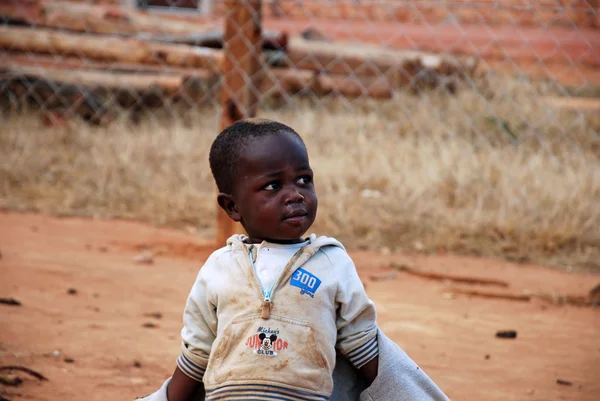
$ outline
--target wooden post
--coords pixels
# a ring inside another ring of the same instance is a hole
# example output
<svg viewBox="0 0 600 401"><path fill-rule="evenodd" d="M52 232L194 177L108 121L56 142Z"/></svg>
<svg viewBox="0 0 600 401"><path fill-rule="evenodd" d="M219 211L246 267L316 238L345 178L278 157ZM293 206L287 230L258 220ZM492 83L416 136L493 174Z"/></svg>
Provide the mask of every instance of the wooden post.
<svg viewBox="0 0 600 401"><path fill-rule="evenodd" d="M262 0L225 0L226 13L224 35L224 54L222 66L222 89L220 130L224 129L233 123L241 119L255 116L259 98L260 88L259 76L262 33L261 12ZM234 223L219 207L217 219L217 232L216 239L218 248L224 246L228 238L237 231L242 232L241 225Z"/></svg>

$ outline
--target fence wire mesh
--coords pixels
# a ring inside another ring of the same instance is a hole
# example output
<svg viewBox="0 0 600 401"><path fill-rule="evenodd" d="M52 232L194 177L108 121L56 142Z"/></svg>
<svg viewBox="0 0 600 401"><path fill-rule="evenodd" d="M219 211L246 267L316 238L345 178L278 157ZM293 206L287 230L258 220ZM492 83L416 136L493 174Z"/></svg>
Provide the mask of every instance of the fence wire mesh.
<svg viewBox="0 0 600 401"><path fill-rule="evenodd" d="M3 110L0 140L0 207L53 213L136 218L214 233L214 188L207 162L208 147L221 126L223 91L236 100L234 118L254 114L283 121L298 131L308 144L321 202L315 231L337 236L351 246L377 248L387 251L460 252L537 262L573 269L600 270L600 22L598 0L375 1L273 0L257 3L252 1L183 0L5 1L0 1L0 101ZM233 59L225 43L224 27L227 19L236 33L229 39L248 51ZM231 11L234 4L246 6L248 18L235 19ZM247 35L260 26L263 41L256 47ZM227 83L228 73L244 80L234 91Z"/></svg>

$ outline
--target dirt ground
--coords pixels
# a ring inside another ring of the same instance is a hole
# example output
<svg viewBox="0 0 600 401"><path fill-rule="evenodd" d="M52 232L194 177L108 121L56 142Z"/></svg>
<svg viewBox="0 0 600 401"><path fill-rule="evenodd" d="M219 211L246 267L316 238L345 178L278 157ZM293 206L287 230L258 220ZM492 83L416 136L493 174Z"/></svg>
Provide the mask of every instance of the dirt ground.
<svg viewBox="0 0 600 401"><path fill-rule="evenodd" d="M0 213L0 297L18 299L22 306L1 305L0 366L20 365L41 373L49 379L42 382L22 372L14 371L25 381L18 387L0 386L0 396L10 400L129 400L155 390L172 371L179 348L179 333L184 302L199 268L211 250L211 244L187 233L153 227L135 222L111 221ZM571 273L534 266L448 255L430 256L351 252L370 296L376 302L380 327L412 357L453 400L600 400L600 309L556 304L535 298L529 302L475 297L449 292L458 284L428 279L389 268L391 262L397 262L417 270L507 282L508 287L463 285L459 288L515 295L540 292L585 296L600 280L600 275ZM142 264L132 261L146 246L154 249L154 264ZM497 330L517 330L516 339L496 338Z"/></svg>

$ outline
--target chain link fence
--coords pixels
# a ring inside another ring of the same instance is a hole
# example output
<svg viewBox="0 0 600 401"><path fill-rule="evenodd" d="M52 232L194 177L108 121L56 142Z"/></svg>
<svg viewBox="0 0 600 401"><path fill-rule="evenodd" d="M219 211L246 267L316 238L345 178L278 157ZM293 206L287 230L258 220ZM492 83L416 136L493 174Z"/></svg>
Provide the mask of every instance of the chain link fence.
<svg viewBox="0 0 600 401"><path fill-rule="evenodd" d="M537 262L569 269L600 270L600 21L598 0L482 0L478 1L274 0L267 1L173 0L22 1L0 0L0 102L2 106L0 142L0 207L14 210L141 219L214 235L216 215L213 184L207 161L208 147L226 120L253 114L289 123L305 138L315 173L321 203L314 231L336 236L351 246L405 252L452 252L501 257L520 262ZM247 6L246 14L231 15L235 4Z"/></svg>

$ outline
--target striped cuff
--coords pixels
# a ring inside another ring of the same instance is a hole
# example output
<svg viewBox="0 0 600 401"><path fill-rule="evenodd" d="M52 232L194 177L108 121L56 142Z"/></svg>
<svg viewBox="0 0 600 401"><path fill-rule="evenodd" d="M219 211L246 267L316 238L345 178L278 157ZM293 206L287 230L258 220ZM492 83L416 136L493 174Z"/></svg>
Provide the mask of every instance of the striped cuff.
<svg viewBox="0 0 600 401"><path fill-rule="evenodd" d="M178 358L176 362L178 367L184 374L192 379L197 381L201 383L206 369L206 367L200 366L186 358L182 353Z"/></svg>
<svg viewBox="0 0 600 401"><path fill-rule="evenodd" d="M378 356L379 352L377 338L375 335L371 340L361 346L356 348L348 353L347 357L352 364L358 369L359 369L376 357Z"/></svg>
<svg viewBox="0 0 600 401"><path fill-rule="evenodd" d="M270 401L274 400L289 401L327 401L330 397L323 395L315 394L305 391L293 389L281 386L262 384L238 384L221 387L213 390L206 390L206 401L228 401L241 400L246 401L250 400L255 401Z"/></svg>

